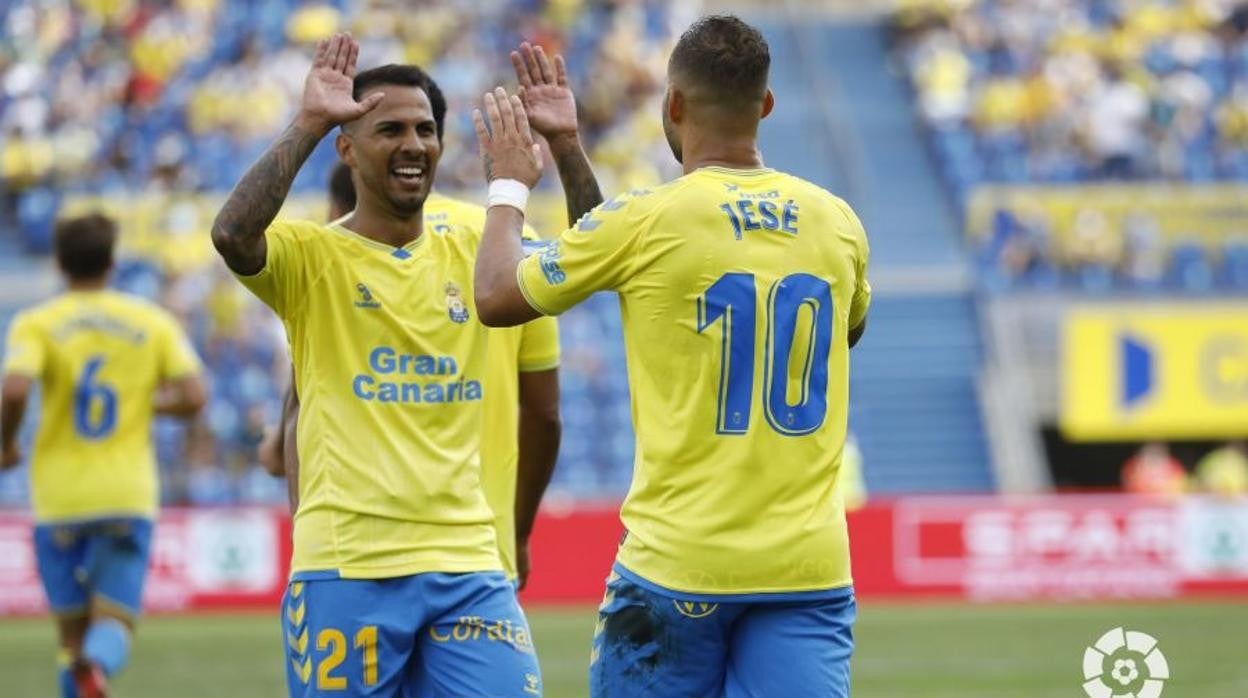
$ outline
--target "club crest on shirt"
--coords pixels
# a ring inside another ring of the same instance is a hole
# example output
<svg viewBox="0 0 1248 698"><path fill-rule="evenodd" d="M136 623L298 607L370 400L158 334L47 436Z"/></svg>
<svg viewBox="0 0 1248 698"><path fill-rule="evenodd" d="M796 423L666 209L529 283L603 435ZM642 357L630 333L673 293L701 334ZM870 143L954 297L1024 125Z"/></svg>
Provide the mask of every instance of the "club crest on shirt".
<svg viewBox="0 0 1248 698"><path fill-rule="evenodd" d="M454 282L447 282L445 287L446 301L449 318L456 323L462 324L468 321L470 316L459 287Z"/></svg>

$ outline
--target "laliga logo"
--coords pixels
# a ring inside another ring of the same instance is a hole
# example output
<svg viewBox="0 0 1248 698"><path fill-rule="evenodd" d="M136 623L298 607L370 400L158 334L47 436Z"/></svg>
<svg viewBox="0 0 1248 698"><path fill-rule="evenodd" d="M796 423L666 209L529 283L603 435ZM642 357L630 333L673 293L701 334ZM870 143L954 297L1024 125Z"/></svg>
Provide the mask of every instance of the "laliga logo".
<svg viewBox="0 0 1248 698"><path fill-rule="evenodd" d="M1144 633L1133 631L1125 631L1120 627L1107 632L1091 647L1085 649L1083 664L1085 680L1083 687L1088 698L1160 698L1164 686L1164 681L1170 678L1168 665L1154 638Z"/></svg>

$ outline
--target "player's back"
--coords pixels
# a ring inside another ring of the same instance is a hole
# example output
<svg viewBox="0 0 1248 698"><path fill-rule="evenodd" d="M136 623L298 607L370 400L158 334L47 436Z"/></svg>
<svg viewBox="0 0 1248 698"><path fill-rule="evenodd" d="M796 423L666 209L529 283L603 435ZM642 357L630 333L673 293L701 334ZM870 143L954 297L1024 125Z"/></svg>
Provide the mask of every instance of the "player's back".
<svg viewBox="0 0 1248 698"><path fill-rule="evenodd" d="M198 371L198 363L175 320L168 313L143 300L114 291L70 291L18 315L11 333L5 372L29 374L42 384L41 416L31 460L32 505L37 519L44 521L118 515L152 516L158 499L155 457L150 436L156 390L162 381Z"/></svg>
<svg viewBox="0 0 1248 698"><path fill-rule="evenodd" d="M493 514L499 552L504 571L510 579L517 576L515 541L515 501L518 458L519 372L550 370L557 367L559 359L558 329L554 318L539 318L523 326L491 329L486 354L486 392L483 402L483 414L480 450L482 490ZM433 234L446 234L456 230L479 238L484 228L486 209L481 206L433 193L426 202L424 219L426 230ZM526 226L524 233L526 244L537 239L536 234Z"/></svg>
<svg viewBox="0 0 1248 698"><path fill-rule="evenodd" d="M623 567L660 586L693 593L740 594L822 590L850 584L844 514L835 490L848 409L848 331L863 320L870 293L865 278L867 244L860 224L845 202L802 180L773 170L738 171L708 166L634 201L616 200L580 224L591 226L614 206L639 233L619 263L633 265L633 272L619 285L638 444L633 485L621 513L629 534L618 558Z"/></svg>

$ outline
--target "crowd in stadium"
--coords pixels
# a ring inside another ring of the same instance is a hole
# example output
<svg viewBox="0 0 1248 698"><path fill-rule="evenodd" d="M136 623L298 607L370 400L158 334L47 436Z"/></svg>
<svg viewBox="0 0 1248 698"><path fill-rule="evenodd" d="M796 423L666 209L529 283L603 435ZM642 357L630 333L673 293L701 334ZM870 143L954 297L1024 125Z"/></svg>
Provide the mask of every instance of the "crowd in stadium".
<svg viewBox="0 0 1248 698"><path fill-rule="evenodd" d="M489 86L515 83L507 54L524 38L566 56L581 111L580 125L604 192L658 183L675 169L657 118L672 27L685 26L697 2L594 3L587 0L469 2L440 0L422 3L418 14L400 2L190 0L61 2L10 4L0 10L0 224L20 232L27 249L48 250L53 220L79 197L164 197L155 239L136 246L138 222L121 213L122 248L131 252L118 268L116 286L160 301L184 322L208 367L213 393L204 419L189 428L162 422L156 434L167 503L284 502L284 485L264 475L256 463L256 446L276 417L289 369L283 330L273 315L232 279L207 250L211 206L185 203L189 194L212 201L228 190L294 114L314 42L344 29L359 38L361 67L408 61L427 67L447 96L449 107L438 189L480 199L484 190L469 110ZM613 298L598 298L562 319L565 438L552 495L617 496L627 488L633 451L618 313ZM327 138L304 167L294 192L319 202L336 155ZM545 235L564 224L557 176L543 181L554 204ZM24 502L25 482L0 477L0 502Z"/></svg>
<svg viewBox="0 0 1248 698"><path fill-rule="evenodd" d="M1177 0L1133 2L1106 0L1056 0L1041 2L915 0L902 3L892 22L896 53L913 86L918 114L945 182L959 205L964 205L974 189L985 184L1081 184L1113 181L1195 183L1248 181L1248 6L1233 0ZM1108 218L1092 207L1077 214L1069 244L1058 249L1049 219L1032 211L1001 210L979 252L988 289L1072 287L1087 292L1170 290L1195 293L1248 290L1248 245L1240 238L1215 247L1163 240L1154 217Z"/></svg>

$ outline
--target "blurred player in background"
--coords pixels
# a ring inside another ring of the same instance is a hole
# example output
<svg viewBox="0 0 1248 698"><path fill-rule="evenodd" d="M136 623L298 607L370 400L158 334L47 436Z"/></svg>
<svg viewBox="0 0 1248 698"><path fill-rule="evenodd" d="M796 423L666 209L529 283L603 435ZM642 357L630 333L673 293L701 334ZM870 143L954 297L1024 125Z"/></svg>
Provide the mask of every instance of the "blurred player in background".
<svg viewBox="0 0 1248 698"><path fill-rule="evenodd" d="M847 204L815 185L764 167L757 143L758 125L775 104L767 85L770 51L761 33L734 17L713 16L698 21L681 36L670 59L663 117L668 139L686 175L662 187L615 196L589 214L538 257L523 258L519 237L528 193L542 172L521 99L496 90L474 116L490 189L490 206L476 270L477 308L487 325L510 325L565 311L597 290L615 290L620 296L637 441L634 479L621 514L627 530L602 606L591 661L591 696L786 696L847 696L855 610L844 511L836 485L848 413L848 352L864 331L870 291L866 276L868 245L862 226Z"/></svg>
<svg viewBox="0 0 1248 698"><path fill-rule="evenodd" d="M4 469L20 462L17 437L31 390L36 382L42 387L42 407L30 470L36 560L50 606L57 619L61 655L59 683L62 698L106 696L107 678L121 670L128 659L131 635L139 612L159 494L151 431L153 414L191 418L207 401L199 360L176 320L164 310L141 299L107 289L117 234L115 222L99 214L59 222L54 232L54 252L67 287L63 294L16 316L8 339L0 411Z"/></svg>
<svg viewBox="0 0 1248 698"><path fill-rule="evenodd" d="M481 489L478 458L483 394L490 389L486 357L486 329L477 321L472 303L472 267L479 238L469 227L425 230L426 205L440 153L446 103L434 82L415 66L386 66L354 75L358 46L346 35L337 35L319 45L296 120L239 182L214 223L213 242L239 279L283 318L292 348L300 406L298 422L299 504L295 518L292 578L285 601L290 694L393 695L397 694L526 696L540 694L540 676L528 628L499 559L492 514ZM338 125L337 153L351 168L357 195L356 210L336 223L273 222L297 172L318 142Z"/></svg>

